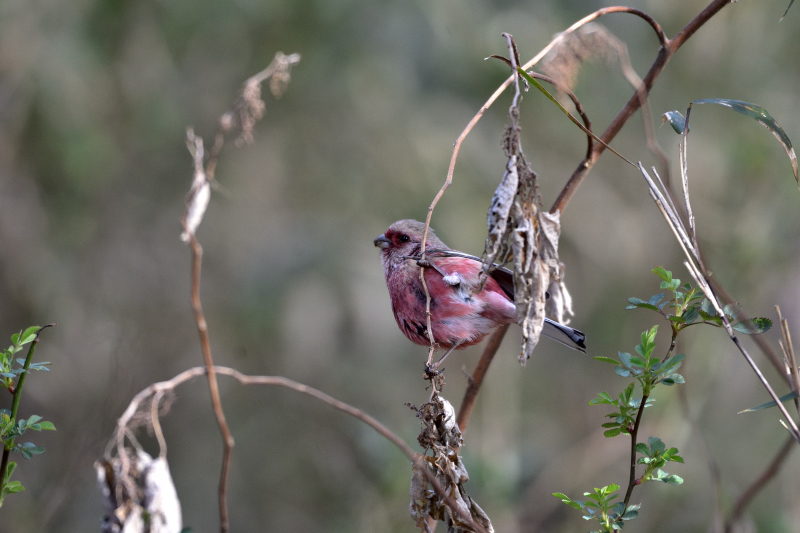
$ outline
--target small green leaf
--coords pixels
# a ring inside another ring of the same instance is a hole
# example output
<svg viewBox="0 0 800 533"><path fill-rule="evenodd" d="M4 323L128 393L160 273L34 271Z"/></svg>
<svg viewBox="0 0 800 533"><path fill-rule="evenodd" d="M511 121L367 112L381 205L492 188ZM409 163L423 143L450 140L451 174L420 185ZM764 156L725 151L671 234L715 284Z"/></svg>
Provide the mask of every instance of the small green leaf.
<svg viewBox="0 0 800 533"><path fill-rule="evenodd" d="M769 330L773 324L771 320L763 317L759 317L737 323L732 325L733 329L743 334L750 335L760 334Z"/></svg>
<svg viewBox="0 0 800 533"><path fill-rule="evenodd" d="M644 443L640 442L638 443L637 443L635 448L637 452L646 455L650 455L650 452L648 446Z"/></svg>
<svg viewBox="0 0 800 533"><path fill-rule="evenodd" d="M685 118L678 110L665 112L662 116L662 123L668 122L675 132L679 134L683 134L685 130Z"/></svg>
<svg viewBox="0 0 800 533"><path fill-rule="evenodd" d="M685 380L682 375L675 373L666 377L661 381L664 385L671 386L675 384L684 384Z"/></svg>
<svg viewBox="0 0 800 533"><path fill-rule="evenodd" d="M627 377L631 376L631 371L623 367L619 366L618 366L614 369L616 374L622 377Z"/></svg>
<svg viewBox="0 0 800 533"><path fill-rule="evenodd" d="M695 305L684 310L682 317L688 325L696 321L699 315L700 310L699 306Z"/></svg>
<svg viewBox="0 0 800 533"><path fill-rule="evenodd" d="M650 446L651 454L652 455L662 452L666 449L665 445L661 439L657 437L649 437L648 441Z"/></svg>
<svg viewBox="0 0 800 533"><path fill-rule="evenodd" d="M55 432L56 428L52 422L47 421L43 421L40 425L42 430L51 430Z"/></svg>
<svg viewBox="0 0 800 533"><path fill-rule="evenodd" d="M35 338L37 333L41 328L38 326L31 326L24 331L21 336L20 346L32 342Z"/></svg>
<svg viewBox="0 0 800 533"><path fill-rule="evenodd" d="M632 357L630 353L622 352L618 352L619 357L621 362L622 362L622 365L629 368L631 364L631 357Z"/></svg>
<svg viewBox="0 0 800 533"><path fill-rule="evenodd" d="M622 429L623 428L616 427L618 428L610 429L604 432L604 436L608 438L614 437L619 435L621 433Z"/></svg>
<svg viewBox="0 0 800 533"><path fill-rule="evenodd" d="M558 498L564 503L574 508L579 510L583 510L585 506L584 502L578 501L573 500L564 494L557 492L552 495Z"/></svg>
<svg viewBox="0 0 800 533"><path fill-rule="evenodd" d="M713 305L708 298L704 298L701 303L701 310L705 313L710 317L715 317L717 313Z"/></svg>
<svg viewBox="0 0 800 533"><path fill-rule="evenodd" d="M619 361L612 358L601 356L595 356L594 359L600 361L610 363L615 365L619 365Z"/></svg>
<svg viewBox="0 0 800 533"><path fill-rule="evenodd" d="M757 411L772 407L773 407L777 404L773 400L753 408L749 408L741 411L736 414L738 414ZM782 403L792 399L797 398L799 393L797 391L793 391L778 398Z"/></svg>
<svg viewBox="0 0 800 533"><path fill-rule="evenodd" d="M668 282L672 282L672 272L665 270L662 266L658 266L654 268L653 267L652 272L654 273L664 281Z"/></svg>
<svg viewBox="0 0 800 533"><path fill-rule="evenodd" d="M663 299L664 295L663 293L659 293L652 296L650 298L648 302L649 304L654 306L660 302Z"/></svg>
<svg viewBox="0 0 800 533"><path fill-rule="evenodd" d="M18 493L25 490L20 481L11 481L6 484L3 488L3 494L9 494Z"/></svg>
<svg viewBox="0 0 800 533"><path fill-rule="evenodd" d="M790 160L793 173L796 181L800 186L800 177L798 174L798 162L797 157L790 140L782 128L772 116L762 107L755 104L738 100L713 98L714 99L707 99L695 100L692 104L705 104L707 103L720 105L731 109L752 118L767 128L779 141L783 146Z"/></svg>

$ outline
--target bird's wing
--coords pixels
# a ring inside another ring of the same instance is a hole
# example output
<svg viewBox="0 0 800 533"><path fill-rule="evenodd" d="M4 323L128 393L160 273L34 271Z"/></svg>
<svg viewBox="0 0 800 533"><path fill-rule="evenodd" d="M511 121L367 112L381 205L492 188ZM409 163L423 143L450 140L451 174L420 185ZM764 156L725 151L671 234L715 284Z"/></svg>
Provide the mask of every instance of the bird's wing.
<svg viewBox="0 0 800 533"><path fill-rule="evenodd" d="M585 341L586 337L583 332L547 318L545 318L542 334L571 348L586 353ZM507 268L494 264L494 268L490 271L490 275L510 299L514 301L514 291L513 272ZM434 257L456 257L468 259L481 263L483 262L479 257L448 249L429 249L425 254Z"/></svg>
<svg viewBox="0 0 800 533"><path fill-rule="evenodd" d="M513 301L514 299L514 291L513 272L507 268L494 264L492 269L489 275L495 280L506 295ZM472 260L482 264L481 258L454 250L446 249L428 249L425 255L436 257L458 257Z"/></svg>

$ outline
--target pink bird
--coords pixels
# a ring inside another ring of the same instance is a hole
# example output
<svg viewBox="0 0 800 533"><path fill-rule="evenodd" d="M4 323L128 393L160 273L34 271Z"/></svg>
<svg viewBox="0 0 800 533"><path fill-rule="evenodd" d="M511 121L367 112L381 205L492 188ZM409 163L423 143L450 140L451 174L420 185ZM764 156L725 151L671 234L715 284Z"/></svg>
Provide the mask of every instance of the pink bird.
<svg viewBox="0 0 800 533"><path fill-rule="evenodd" d="M447 351L437 365L453 350L463 348L477 343L500 326L518 322L514 299L513 272L500 266L492 270L483 289L477 293L481 263L479 258L450 249L429 229L426 245L426 260L431 267L425 269L425 281L430 294L431 328L435 342ZM421 253L421 245L425 224L414 220L400 220L391 225L386 232L374 240L374 245L381 248L381 257L393 312L399 328L412 342L422 345L430 345L427 335L426 298L420 278L418 260ZM571 348L585 352L585 336L582 332L546 318L542 334Z"/></svg>

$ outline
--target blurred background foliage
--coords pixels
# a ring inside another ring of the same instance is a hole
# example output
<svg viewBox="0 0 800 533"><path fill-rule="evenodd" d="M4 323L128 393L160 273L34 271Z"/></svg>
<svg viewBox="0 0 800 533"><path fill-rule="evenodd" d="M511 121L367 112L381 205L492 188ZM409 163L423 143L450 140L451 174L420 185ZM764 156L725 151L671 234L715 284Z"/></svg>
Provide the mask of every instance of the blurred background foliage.
<svg viewBox="0 0 800 533"><path fill-rule="evenodd" d="M225 191L214 196L199 237L205 249L202 291L216 361L249 373L286 375L361 407L413 443L419 423L403 402L422 403L428 397L421 376L426 349L409 344L394 324L373 239L398 218L423 218L446 173L454 139L509 70L489 54L507 54L501 31L513 33L525 61L568 25L610 1L362 0L189 0L3 0L0 7L0 318L4 337L29 325L58 322L44 334L36 358L53 362L52 372L28 380L21 414L43 414L59 431L35 436L48 452L16 470L27 491L7 499L0 520L2 532L97 531L103 509L91 463L101 456L116 419L136 391L202 362L189 300L189 249L178 240L180 215L193 168L183 140L187 124L210 140L218 118L234 100L244 79L263 68L277 51L303 54L285 97L268 103L253 146L224 149L216 175ZM620 391L628 383L591 358L544 341L524 370L516 362L518 330L511 330L485 384L462 449L472 481L466 486L501 531L577 531L589 525L549 493L559 490L576 497L596 486L626 482L628 440L602 437L603 408L587 406L598 391ZM371 430L315 401L284 390L244 388L222 379L223 401L236 438L230 499L233 531L414 531L408 512L409 461ZM765 129L745 117L712 105L693 111L690 168L695 215L711 269L751 315L773 316L778 303L800 339L800 197L782 148ZM771 411L736 416L737 411L766 401L766 393L721 330L693 327L684 336L686 386L665 390L647 414L641 436L659 435L687 460L669 471L687 479L681 487L647 485L633 493L644 509L632 526L636 531L705 531L714 520L715 497L705 447L720 469L719 505L724 509L762 471L787 436ZM577 313L573 323L589 335L590 356L631 350L656 315L624 310L626 298L658 292L652 266L662 265L686 281L680 253L638 174L605 153L563 214L562 254ZM787 0L732 3L694 36L669 63L650 96L654 118L698 98L733 98L759 103L773 115L796 143L800 138L800 13L796 8L779 24ZM204 381L180 387L165 425L170 462L188 526L198 533L217 530L216 492L221 446ZM509 95L492 108L464 143L453 183L435 212L432 225L450 246L479 255L483 246L486 208L504 167L500 143ZM547 208L585 152L585 137L539 94L529 93L522 104L523 143L538 175ZM800 482L796 452L773 483L754 500L742 531L800 531ZM632 94L616 67L589 63L574 88L600 132ZM634 68L643 76L658 50L650 28L633 16L612 15L601 22L628 44ZM706 5L702 0L631 0L628 5L648 11L671 37ZM638 114L612 144L627 157L652 165ZM457 367L472 368L481 350L475 346L451 360L445 396L458 405L466 380ZM676 171L678 138L667 125L656 132ZM763 358L758 359L769 378L781 381ZM687 422L683 403L698 425ZM777 346L777 328L767 336Z"/></svg>

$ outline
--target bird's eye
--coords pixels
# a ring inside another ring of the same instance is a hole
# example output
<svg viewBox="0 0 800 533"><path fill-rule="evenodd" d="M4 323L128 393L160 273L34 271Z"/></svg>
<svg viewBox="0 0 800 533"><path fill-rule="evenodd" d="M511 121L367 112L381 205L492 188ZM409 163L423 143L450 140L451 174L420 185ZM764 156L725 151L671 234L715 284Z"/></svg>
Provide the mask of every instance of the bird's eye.
<svg viewBox="0 0 800 533"><path fill-rule="evenodd" d="M399 241L404 243L410 241L410 237L407 235L403 234L399 236Z"/></svg>

